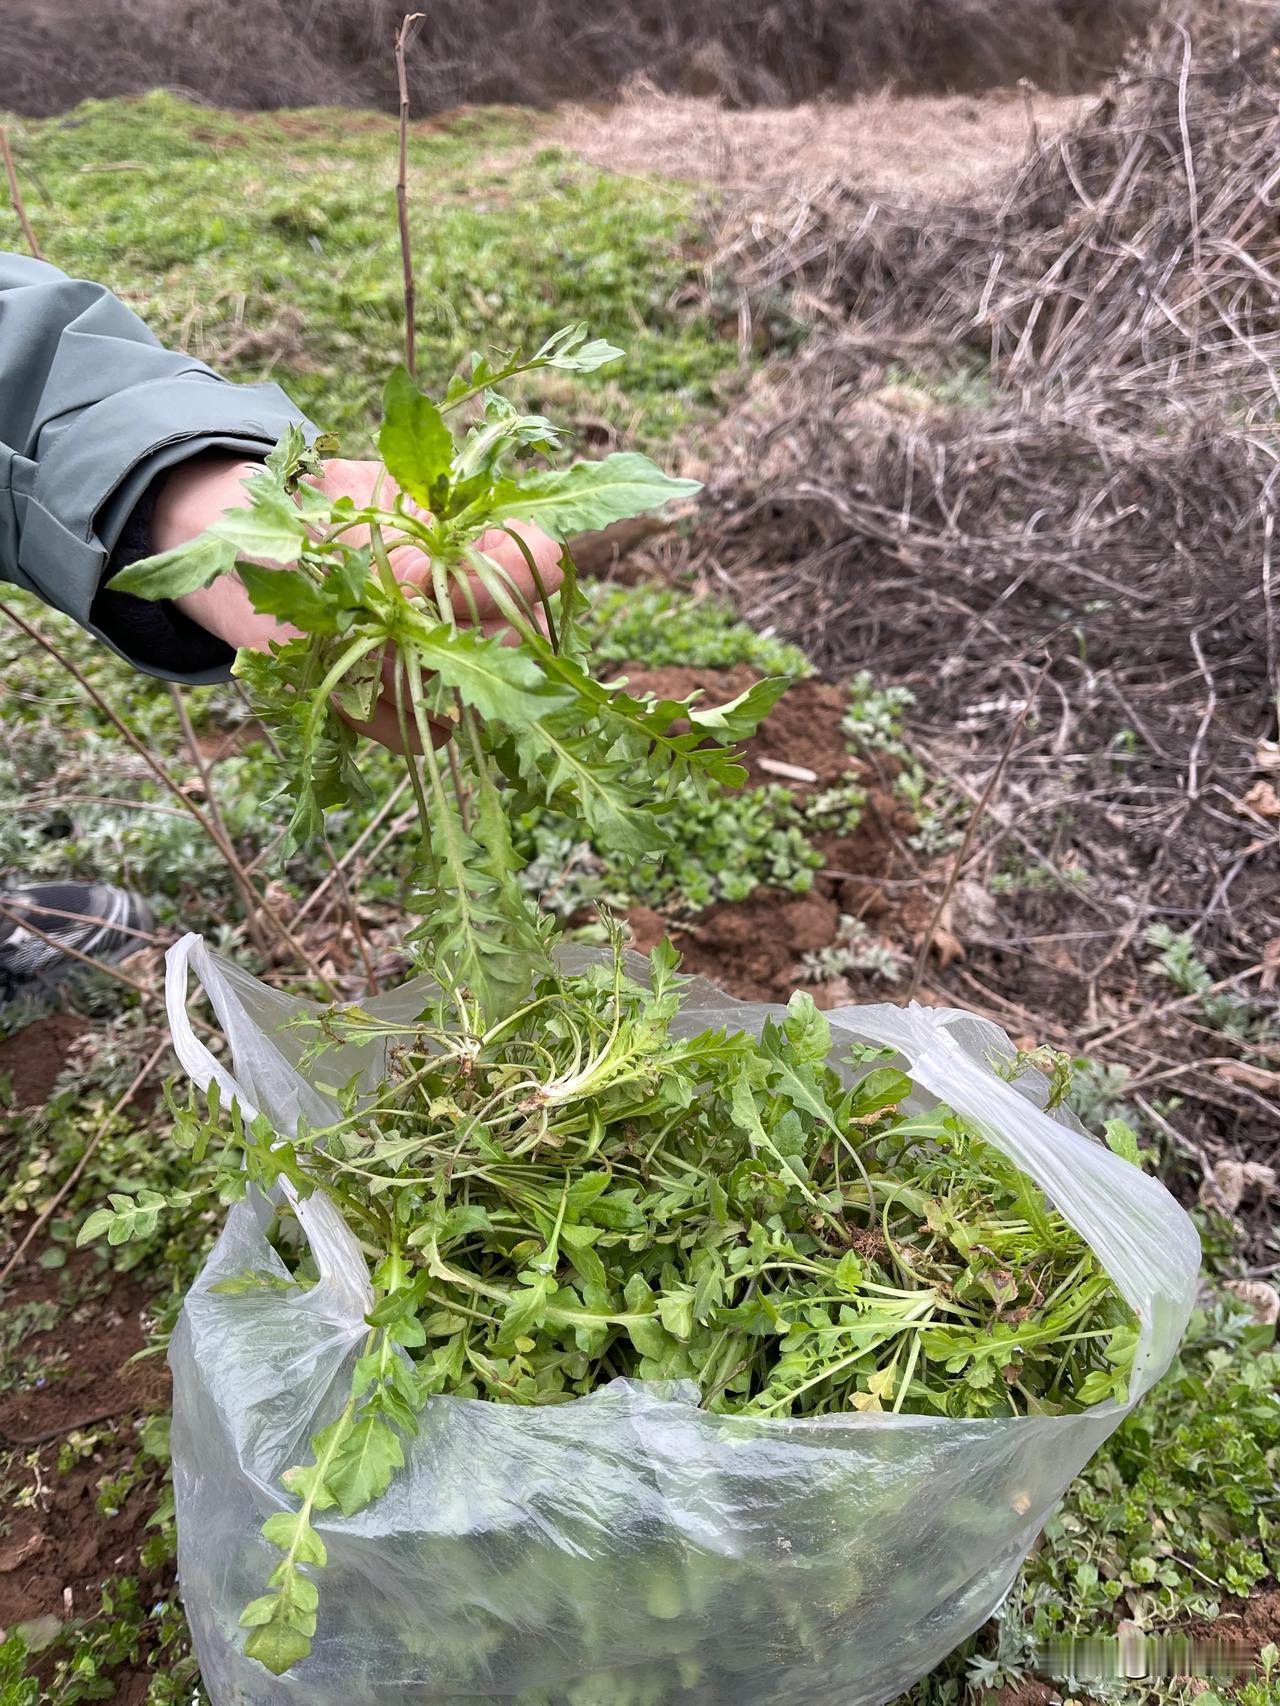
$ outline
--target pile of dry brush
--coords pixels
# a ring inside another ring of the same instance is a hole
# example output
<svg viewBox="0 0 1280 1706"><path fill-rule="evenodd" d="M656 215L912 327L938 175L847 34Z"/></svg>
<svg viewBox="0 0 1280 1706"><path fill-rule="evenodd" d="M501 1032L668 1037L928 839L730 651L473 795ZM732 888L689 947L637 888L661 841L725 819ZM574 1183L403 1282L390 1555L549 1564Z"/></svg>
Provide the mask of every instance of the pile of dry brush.
<svg viewBox="0 0 1280 1706"><path fill-rule="evenodd" d="M923 725L957 769L981 776L1048 652L1053 663L1005 786L1006 849L1049 845L1048 865L1090 873L1069 904L1082 941L1069 955L1033 948L1012 984L1035 1011L1056 1013L1074 1036L1099 1020L1099 968L1151 997L1136 975L1151 922L1194 931L1199 951L1264 1006L1280 968L1280 748L1276 733L1280 547L1275 539L1280 457L1280 31L1274 8L1234 8L1162 28L1073 133L1034 142L1015 178L969 206L894 207L839 187L767 209L740 207L727 229L724 262L750 309L786 283L802 294L820 325L803 354L757 387L727 432L701 564L758 620L773 621L830 665L869 664L916 687ZM1274 1149L1274 1069L1215 1079L1207 1130L1255 1129L1259 1150ZM1069 911L1039 893L1023 907L1022 930L1060 928ZM1196 1040L1167 1077L1168 1090L1186 1090L1179 1063L1216 1046Z"/></svg>
<svg viewBox="0 0 1280 1706"><path fill-rule="evenodd" d="M973 90L1031 78L1047 90L1090 88L1108 73L1151 12L1155 0L1019 0L1017 28L1007 27L1005 0L704 0L592 0L436 0L410 60L414 112L433 112L464 102L550 103L612 96L639 74L671 93L716 94L734 104L778 103L896 85L920 91ZM329 104L391 107L396 98L389 46L408 0L91 0L6 0L0 11L0 106L36 115L60 111L81 101L169 86L213 103L247 108Z"/></svg>

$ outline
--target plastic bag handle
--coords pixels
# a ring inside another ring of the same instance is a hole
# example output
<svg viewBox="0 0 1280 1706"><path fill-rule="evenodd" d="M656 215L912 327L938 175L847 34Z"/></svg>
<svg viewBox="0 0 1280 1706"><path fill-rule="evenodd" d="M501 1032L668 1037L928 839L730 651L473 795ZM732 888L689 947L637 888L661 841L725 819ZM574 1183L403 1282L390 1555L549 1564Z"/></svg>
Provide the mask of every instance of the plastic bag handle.
<svg viewBox="0 0 1280 1706"><path fill-rule="evenodd" d="M322 1191L303 1199L287 1179L280 1179L280 1187L298 1219L315 1258L320 1281L306 1305L351 1328L352 1333L363 1330L363 1317L374 1301L363 1254L340 1214ZM190 973L194 971L224 1029L230 1029L228 995L201 935L188 932L166 952L166 1007L175 1051L181 1065L202 1091L215 1081L227 1102L235 1099L246 1119L252 1121L261 1111L233 1075L228 1072L195 1033L187 1009Z"/></svg>
<svg viewBox="0 0 1280 1706"><path fill-rule="evenodd" d="M259 1110L237 1081L221 1064L196 1034L187 1009L192 955L208 956L202 936L188 932L167 950L165 990L166 1010L175 1052L182 1067L202 1091L215 1081L226 1099L234 1098L249 1121L256 1118ZM209 996L221 1022L224 1018L215 986L212 990L200 968L196 968L197 980Z"/></svg>

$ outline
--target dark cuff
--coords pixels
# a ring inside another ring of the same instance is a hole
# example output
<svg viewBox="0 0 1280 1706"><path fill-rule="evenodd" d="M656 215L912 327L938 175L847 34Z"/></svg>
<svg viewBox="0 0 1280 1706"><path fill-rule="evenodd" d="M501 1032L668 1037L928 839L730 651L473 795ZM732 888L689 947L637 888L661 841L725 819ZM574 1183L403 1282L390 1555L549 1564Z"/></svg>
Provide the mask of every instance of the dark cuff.
<svg viewBox="0 0 1280 1706"><path fill-rule="evenodd" d="M160 674L187 677L229 676L235 649L191 620L171 600L151 601L106 585L115 574L152 553L151 527L159 480L148 487L127 519L109 559L91 609L91 620L96 630L138 667Z"/></svg>

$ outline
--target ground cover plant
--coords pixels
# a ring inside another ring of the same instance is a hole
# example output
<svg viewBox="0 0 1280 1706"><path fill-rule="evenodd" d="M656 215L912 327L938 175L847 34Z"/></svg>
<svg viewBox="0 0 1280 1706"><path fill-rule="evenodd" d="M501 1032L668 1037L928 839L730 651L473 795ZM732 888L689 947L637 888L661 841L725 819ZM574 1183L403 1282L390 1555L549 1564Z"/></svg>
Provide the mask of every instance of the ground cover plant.
<svg viewBox="0 0 1280 1706"><path fill-rule="evenodd" d="M618 1376L694 1380L704 1406L766 1416L890 1409L961 1417L1065 1413L1126 1392L1138 1327L1086 1247L1024 1176L947 1109L906 1117L909 1078L854 1051L852 1085L830 1065L831 1031L805 996L762 1034L672 1031L681 1006L675 953L664 943L651 954L647 986L626 974L618 928L601 965L573 976L556 967L554 924L519 883L511 820L524 800L560 811L640 861L664 849L663 819L681 785L704 798L743 779L731 743L751 734L787 681L766 677L723 706L637 695L591 675L571 557L559 593L529 596L477 546L486 533L532 517L561 536L625 518L689 492L635 452L553 468L538 462L559 440L548 419L519 412L499 387L539 366L591 373L621 353L572 326L528 356L477 357L434 404L401 368L389 381L379 448L395 491L365 508L326 499L305 483L320 464L296 429L245 486L249 501L185 546L125 570L116 584L144 597L177 596L235 569L259 610L288 619L300 633L236 664L280 742L293 845L318 836L324 812L368 791L349 717L369 718L393 647L396 707L418 813L412 960L441 990L415 1023L395 1030L354 1005L329 1007L316 1022L303 1060L320 1063L335 1046L375 1035L387 1045L387 1072L371 1101L349 1084L337 1123L286 1134L213 1103L178 1120L177 1142L212 1168L206 1189L226 1203L252 1187L277 1193L286 1288L313 1279L294 1219L298 1199L323 1190L367 1252L374 1298L347 1405L283 1479L299 1503L269 1517L262 1533L282 1559L243 1617L246 1653L282 1673L310 1652L326 1550L312 1515L361 1510L389 1488L425 1400L437 1393L529 1404L564 1402ZM121 1244L201 1200L198 1188L114 1194L80 1232ZM410 596L392 571L391 551L409 541L430 557L431 581ZM507 621L502 635L471 628L481 590ZM223 1283L250 1289L279 1279L250 1271ZM455 436L447 419L468 405L472 423Z"/></svg>
<svg viewBox="0 0 1280 1706"><path fill-rule="evenodd" d="M395 124L391 117L320 109L276 116L223 111L156 91L130 102L88 102L71 116L9 127L47 256L72 276L106 279L170 347L186 349L237 379L271 378L341 438L348 455L365 453L378 413L387 348L395 343L401 306L394 225L384 215L394 178ZM418 278L418 360L423 382L443 388L460 348L542 339L576 316L629 348L625 385L581 386L567 370L542 370L526 400L588 417L585 430L654 448L678 428L704 418L738 363L735 340L721 337L698 292L696 195L689 187L613 176L542 140L539 116L510 109L476 107L445 125L415 127L408 146L410 205ZM21 235L1 207L0 239L16 247Z"/></svg>

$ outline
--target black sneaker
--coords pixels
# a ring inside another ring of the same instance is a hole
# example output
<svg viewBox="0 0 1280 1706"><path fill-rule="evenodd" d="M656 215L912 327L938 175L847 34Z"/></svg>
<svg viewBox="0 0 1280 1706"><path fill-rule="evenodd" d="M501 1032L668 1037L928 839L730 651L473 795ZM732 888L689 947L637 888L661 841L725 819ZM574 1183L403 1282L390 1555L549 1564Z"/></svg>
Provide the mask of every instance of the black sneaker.
<svg viewBox="0 0 1280 1706"><path fill-rule="evenodd" d="M83 963L72 954L60 951L61 944L90 958L111 962L120 961L143 946L154 921L150 909L140 897L120 888L100 883L54 882L0 893L0 1005L35 995L71 974Z"/></svg>

